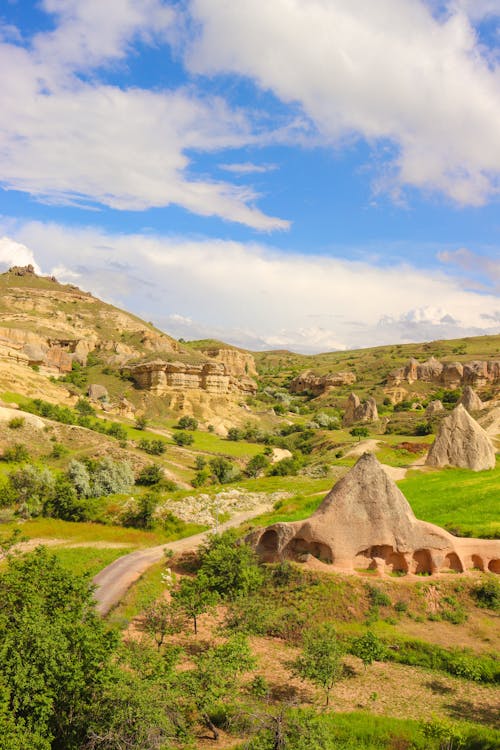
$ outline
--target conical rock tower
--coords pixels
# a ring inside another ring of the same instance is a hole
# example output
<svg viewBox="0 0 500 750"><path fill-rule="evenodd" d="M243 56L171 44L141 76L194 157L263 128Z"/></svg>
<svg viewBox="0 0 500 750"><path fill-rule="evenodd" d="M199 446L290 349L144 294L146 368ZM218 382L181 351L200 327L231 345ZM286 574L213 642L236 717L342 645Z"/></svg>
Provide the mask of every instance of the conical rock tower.
<svg viewBox="0 0 500 750"><path fill-rule="evenodd" d="M470 413L472 411L478 411L484 408L484 405L480 398L474 390L469 384L464 389L461 397L458 402L458 404L462 404L466 410Z"/></svg>
<svg viewBox="0 0 500 750"><path fill-rule="evenodd" d="M451 466L471 469L477 471L492 469L495 465L495 449L491 440L488 435L483 429L469 414L461 403L441 422L438 434L429 451L426 461L427 465L438 467Z"/></svg>
<svg viewBox="0 0 500 750"><path fill-rule="evenodd" d="M345 571L374 567L381 574L388 572L417 573L434 573L442 569L465 570L469 567L480 567L496 571L496 566L500 566L500 541L457 539L443 529L417 519L408 502L393 480L388 476L374 456L366 453L362 455L355 466L333 488L313 515L304 521L277 524L252 532L247 538L264 561L275 561L289 559L304 562L315 560Z"/></svg>

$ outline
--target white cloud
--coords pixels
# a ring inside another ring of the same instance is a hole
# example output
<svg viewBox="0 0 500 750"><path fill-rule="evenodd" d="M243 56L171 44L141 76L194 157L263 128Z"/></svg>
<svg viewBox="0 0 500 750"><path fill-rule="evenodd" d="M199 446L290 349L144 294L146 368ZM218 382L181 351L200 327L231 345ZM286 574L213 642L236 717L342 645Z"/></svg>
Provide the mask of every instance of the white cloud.
<svg viewBox="0 0 500 750"><path fill-rule="evenodd" d="M479 275L484 278L483 287L491 286L495 291L500 291L500 258L494 258L486 257L472 251L467 248L461 248L453 251L443 251L438 254L438 259L442 262L459 268L467 272L468 275ZM467 283L470 283L470 279L467 279Z"/></svg>
<svg viewBox="0 0 500 750"><path fill-rule="evenodd" d="M299 103L327 140L338 142L357 135L371 142L388 141L398 153L378 181L377 186L397 194L402 185L441 192L461 204L480 205L500 192L500 68L485 57L467 13L472 13L477 0L451 5L448 14L436 19L422 0L300 0L190 0L190 10L201 28L186 57L191 70L200 74L237 73L249 77L287 103ZM480 1L481 13L496 11L498 3Z"/></svg>
<svg viewBox="0 0 500 750"><path fill-rule="evenodd" d="M15 265L20 266L33 265L37 273L40 273L40 267L36 264L33 252L29 248L7 236L4 236L0 238L0 264L2 270L6 270L10 267Z"/></svg>
<svg viewBox="0 0 500 750"><path fill-rule="evenodd" d="M217 216L265 231L288 228L290 222L267 215L254 205L258 197L250 188L220 181L187 177L190 162L186 151L217 151L254 142L257 138L247 117L241 112L233 110L218 98L206 99L189 89L149 91L138 88L125 89L100 83L96 72L86 78L81 73L126 57L133 41L140 37L146 41L168 33L174 12L157 0L69 0L44 0L45 10L58 14L58 24L53 32L44 32L35 36L30 49L0 41L0 69L2 73L0 92L0 149L1 183L6 188L24 191L46 202L83 205L97 203L117 209L139 210L176 204L203 216Z"/></svg>
<svg viewBox="0 0 500 750"><path fill-rule="evenodd" d="M220 164L218 168L238 174L263 173L276 170L278 165L274 164L255 164L248 162L243 163L236 163Z"/></svg>
<svg viewBox="0 0 500 750"><path fill-rule="evenodd" d="M500 332L500 323L490 314L500 306L500 300L492 294L481 294L461 288L461 281L434 270L422 269L403 262L384 267L365 261L354 261L337 258L290 254L262 244L247 244L211 239L197 241L186 238L143 235L111 235L92 227L78 230L57 225L33 223L9 227L16 240L33 249L43 269L61 265L79 275L79 286L162 326L173 335L194 338L211 336L252 348L289 348L307 352L468 335Z"/></svg>

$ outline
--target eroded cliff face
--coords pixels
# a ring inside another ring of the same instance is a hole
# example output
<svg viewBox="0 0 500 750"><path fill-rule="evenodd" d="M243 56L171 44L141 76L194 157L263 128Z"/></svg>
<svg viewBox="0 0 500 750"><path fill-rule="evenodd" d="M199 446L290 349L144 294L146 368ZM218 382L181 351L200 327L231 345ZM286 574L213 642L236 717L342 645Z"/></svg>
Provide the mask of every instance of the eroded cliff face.
<svg viewBox="0 0 500 750"><path fill-rule="evenodd" d="M349 426L358 422L373 422L378 420L378 412L375 400L371 396L363 404L355 393L351 393L347 401L343 419L343 426Z"/></svg>
<svg viewBox="0 0 500 750"><path fill-rule="evenodd" d="M229 373L225 365L221 362L205 362L197 364L188 364L180 362L166 362L162 360L153 361L125 367L123 371L129 375L140 389L147 390L157 395L164 395L172 392L198 390L217 395L240 394L253 394L256 390L256 384L252 379L246 376L236 377Z"/></svg>
<svg viewBox="0 0 500 750"><path fill-rule="evenodd" d="M310 371L305 371L291 381L289 388L292 393L302 393L307 391L316 395L321 395L333 388L345 385L353 385L356 381L356 375L351 372L328 373L324 375L316 375Z"/></svg>
<svg viewBox="0 0 500 750"><path fill-rule="evenodd" d="M257 376L257 371L254 357L249 353L236 349L230 348L214 347L210 348L208 347L200 350L204 355L218 362L224 364L227 373L236 377L242 376L253 377Z"/></svg>
<svg viewBox="0 0 500 750"><path fill-rule="evenodd" d="M396 386L405 382L410 384L417 381L429 382L451 388L468 385L479 388L487 385L500 383L500 360L477 360L466 363L454 362L441 362L432 356L429 360L421 363L412 357L405 366L394 371L388 376L387 384Z"/></svg>
<svg viewBox="0 0 500 750"><path fill-rule="evenodd" d="M61 285L52 277L38 277L31 266L23 267L14 267L0 277L0 360L27 366L36 366L47 374L63 374L71 371L74 360L85 366L89 352L95 351L103 354L107 363L117 365L150 352L176 353L179 349L179 343L134 316L106 304L89 294L71 285Z"/></svg>

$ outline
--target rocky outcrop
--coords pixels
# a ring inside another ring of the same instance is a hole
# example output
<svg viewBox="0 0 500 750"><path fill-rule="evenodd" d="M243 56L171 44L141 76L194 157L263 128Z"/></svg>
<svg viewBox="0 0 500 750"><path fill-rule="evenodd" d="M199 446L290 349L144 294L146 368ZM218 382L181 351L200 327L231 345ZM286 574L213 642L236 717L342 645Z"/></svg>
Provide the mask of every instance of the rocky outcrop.
<svg viewBox="0 0 500 750"><path fill-rule="evenodd" d="M484 405L482 401L473 389L472 387L468 385L464 389L461 397L458 402L458 403L463 405L465 409L469 412L474 411L478 411L483 409Z"/></svg>
<svg viewBox="0 0 500 750"><path fill-rule="evenodd" d="M343 422L344 426L349 426L358 422L373 422L378 420L378 415L377 406L375 400L370 397L363 404L355 393L351 393L348 399L344 413Z"/></svg>
<svg viewBox="0 0 500 750"><path fill-rule="evenodd" d="M427 405L425 412L426 417L431 417L439 413L444 411L444 406L440 400L433 400Z"/></svg>
<svg viewBox="0 0 500 750"><path fill-rule="evenodd" d="M299 393L310 392L317 396L321 395L333 388L345 385L353 385L356 381L356 375L351 372L328 373L324 375L316 375L311 371L305 371L297 376L290 382L289 389L292 393L301 394Z"/></svg>
<svg viewBox="0 0 500 750"><path fill-rule="evenodd" d="M109 394L107 389L105 386L98 384L90 384L87 390L87 394L90 399L94 401L109 401Z"/></svg>
<svg viewBox="0 0 500 750"><path fill-rule="evenodd" d="M459 404L441 423L438 434L429 451L426 461L427 465L438 467L450 466L466 468L476 471L492 469L495 465L495 450L493 444L485 431L468 413L463 405Z"/></svg>
<svg viewBox="0 0 500 750"><path fill-rule="evenodd" d="M244 376L253 377L257 376L257 371L254 357L248 352L233 348L227 347L208 347L199 350L206 356L224 364L227 373L236 377Z"/></svg>
<svg viewBox="0 0 500 750"><path fill-rule="evenodd" d="M205 391L212 394L223 395L232 393L253 394L256 390L256 384L252 379L244 376L238 377L231 376L227 371L224 364L216 362L205 362L198 364L189 364L178 362L166 362L161 359L123 368L131 377L139 388L147 390L157 395L162 395L171 391L186 391L196 389Z"/></svg>
<svg viewBox="0 0 500 750"><path fill-rule="evenodd" d="M391 372L387 379L387 385L397 386L405 382L410 384L417 381L422 381L444 386L448 388L455 388L466 385L471 385L475 387L482 387L487 385L500 383L500 360L484 361L472 361L467 363L453 362L441 362L432 356L429 360L421 363L413 358L403 367Z"/></svg>
<svg viewBox="0 0 500 750"><path fill-rule="evenodd" d="M460 572L477 567L495 572L500 571L500 541L456 538L441 528L417 519L406 499L395 483L386 473L373 455L365 453L349 473L337 483L314 514L304 521L277 524L253 531L247 538L263 561L279 561L285 559L307 562L312 558L336 569L353 572L358 569L375 569L380 575L396 572L412 574L426 573L431 574L450 569Z"/></svg>

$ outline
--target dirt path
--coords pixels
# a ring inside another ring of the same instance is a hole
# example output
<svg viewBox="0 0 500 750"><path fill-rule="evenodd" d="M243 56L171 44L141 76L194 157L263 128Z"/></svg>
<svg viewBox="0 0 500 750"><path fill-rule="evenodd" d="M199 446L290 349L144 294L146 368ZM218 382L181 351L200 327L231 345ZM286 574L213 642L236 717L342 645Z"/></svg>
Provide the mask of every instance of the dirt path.
<svg viewBox="0 0 500 750"><path fill-rule="evenodd" d="M119 558L102 570L94 577L93 582L96 586L95 597L97 601L97 611L104 616L118 603L133 583L140 578L149 567L162 559L167 548L175 552L181 552L193 550L201 544L211 532L207 531L185 538L158 546L136 551ZM259 505L251 510L236 514L228 521L218 526L221 531L239 525L243 522L259 515L269 509L267 505Z"/></svg>

